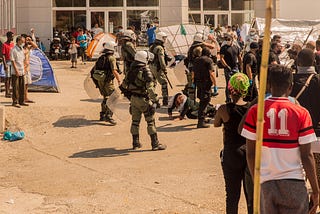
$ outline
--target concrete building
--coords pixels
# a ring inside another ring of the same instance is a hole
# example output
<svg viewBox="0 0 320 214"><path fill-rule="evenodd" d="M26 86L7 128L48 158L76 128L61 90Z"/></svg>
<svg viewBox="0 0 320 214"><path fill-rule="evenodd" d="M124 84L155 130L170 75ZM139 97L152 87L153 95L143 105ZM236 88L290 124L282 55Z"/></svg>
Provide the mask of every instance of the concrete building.
<svg viewBox="0 0 320 214"><path fill-rule="evenodd" d="M8 30L15 30L19 33L29 33L31 28L35 28L36 34L44 41L52 37L54 30L60 30L64 31L71 30L72 27L81 26L91 29L96 23L107 32L117 32L117 27L122 25L125 29L129 26L135 26L137 30L145 30L146 23L151 22L157 22L162 26L185 23L209 24L214 26L240 24L251 21L253 17L264 17L266 0L40 0L0 0L0 32L2 35ZM320 5L320 1L308 0L274 0L273 17L284 18L314 19L317 18L316 10ZM310 5L307 10L300 10L297 14L294 9L306 7L305 5Z"/></svg>

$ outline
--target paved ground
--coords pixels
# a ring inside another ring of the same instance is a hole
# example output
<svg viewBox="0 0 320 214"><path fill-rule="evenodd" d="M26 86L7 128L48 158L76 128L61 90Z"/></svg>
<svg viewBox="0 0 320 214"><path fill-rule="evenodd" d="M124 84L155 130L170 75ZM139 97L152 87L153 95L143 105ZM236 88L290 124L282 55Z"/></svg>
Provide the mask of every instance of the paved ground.
<svg viewBox="0 0 320 214"><path fill-rule="evenodd" d="M119 121L117 126L112 127L103 122L98 121L100 102L90 100L83 89L83 82L92 64L80 65L78 70L69 70L70 62L52 62L57 78L62 93L30 93L30 98L37 102L31 106L17 109L10 106L11 100L0 94L1 103L5 105L8 123L8 127L12 130L22 129L27 134L24 140L11 143L0 141L0 213L30 213L34 214L51 213L183 213L225 213L225 197L224 184L219 157L219 153L222 146L222 128L196 129L196 120L168 121L165 107L160 109L156 113L159 140L169 146L167 150L154 152L150 150L150 140L147 135L144 122L141 128L141 140L144 147L139 151L130 151L131 143L131 137L129 133L130 121L123 122ZM219 89L220 95L212 100L213 105L224 101L223 89ZM242 196L239 213L246 213L244 201ZM224 85L222 74L218 79L219 85ZM170 93L181 90L181 86L177 86ZM174 85L179 85L170 72Z"/></svg>

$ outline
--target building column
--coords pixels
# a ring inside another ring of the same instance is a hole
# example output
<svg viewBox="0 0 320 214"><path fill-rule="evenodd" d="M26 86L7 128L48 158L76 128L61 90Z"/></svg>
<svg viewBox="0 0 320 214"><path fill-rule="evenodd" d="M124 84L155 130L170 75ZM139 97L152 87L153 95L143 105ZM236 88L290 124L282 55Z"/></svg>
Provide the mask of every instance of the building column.
<svg viewBox="0 0 320 214"><path fill-rule="evenodd" d="M160 3L160 26L167 26L180 24L184 24L188 23L188 0L161 0Z"/></svg>

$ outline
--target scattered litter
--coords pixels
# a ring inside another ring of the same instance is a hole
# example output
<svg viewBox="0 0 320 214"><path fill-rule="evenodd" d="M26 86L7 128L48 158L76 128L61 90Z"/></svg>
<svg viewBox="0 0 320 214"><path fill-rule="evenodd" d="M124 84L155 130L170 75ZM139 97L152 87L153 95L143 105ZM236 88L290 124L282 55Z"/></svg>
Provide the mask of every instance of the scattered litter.
<svg viewBox="0 0 320 214"><path fill-rule="evenodd" d="M160 184L161 183L157 181L153 182L156 184Z"/></svg>
<svg viewBox="0 0 320 214"><path fill-rule="evenodd" d="M14 200L12 199L9 200L4 203L13 204L14 204Z"/></svg>
<svg viewBox="0 0 320 214"><path fill-rule="evenodd" d="M23 139L25 136L24 132L22 131L13 132L9 131L5 131L7 132L4 132L3 140L15 141Z"/></svg>

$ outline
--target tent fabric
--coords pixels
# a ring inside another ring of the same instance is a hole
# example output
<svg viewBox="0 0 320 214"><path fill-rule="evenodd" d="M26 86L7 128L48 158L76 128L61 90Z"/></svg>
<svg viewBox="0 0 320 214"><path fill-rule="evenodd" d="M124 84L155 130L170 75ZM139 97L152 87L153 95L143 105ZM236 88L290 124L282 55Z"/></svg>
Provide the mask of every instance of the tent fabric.
<svg viewBox="0 0 320 214"><path fill-rule="evenodd" d="M317 41L318 37L320 28L320 20L300 20L278 19L272 19L271 24L271 29L272 35L279 35L282 37L282 41L285 43L298 43L303 44L311 30L312 29L313 29L312 33L310 35L309 40ZM258 30L260 35L264 34L265 23L265 19L263 18L256 18L255 26Z"/></svg>
<svg viewBox="0 0 320 214"><path fill-rule="evenodd" d="M29 92L30 91L45 92L60 92L54 73L53 69L48 59L44 53L39 49L35 49L31 51L30 56L30 70L32 82L28 87Z"/></svg>
<svg viewBox="0 0 320 214"><path fill-rule="evenodd" d="M30 69L32 84L29 85L28 88L29 91L44 92L60 92L54 73L53 69L48 59L44 53L39 49L33 49L30 53ZM5 77L5 73L4 69L3 64L0 64L0 77Z"/></svg>
<svg viewBox="0 0 320 214"><path fill-rule="evenodd" d="M103 44L106 42L111 41L115 41L116 37L110 33L102 33L104 32L97 34L90 43L87 49L87 56L91 58L96 59L100 56L103 50Z"/></svg>
<svg viewBox="0 0 320 214"><path fill-rule="evenodd" d="M167 41L168 41L166 45L167 51L169 51L173 56L180 55L185 55L186 57L189 48L193 42L193 38L196 33L200 33L204 35L204 37L207 37L209 33L210 29L208 26L201 25L187 24L175 25L164 27L159 28L160 31L166 33L168 37L167 36Z"/></svg>

